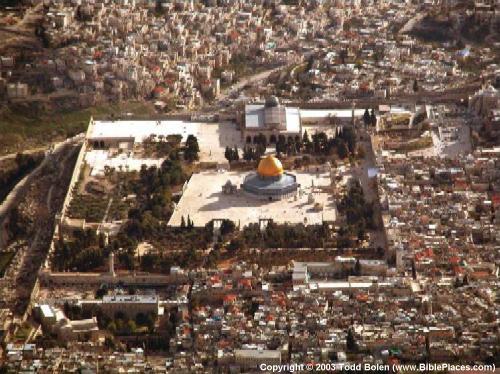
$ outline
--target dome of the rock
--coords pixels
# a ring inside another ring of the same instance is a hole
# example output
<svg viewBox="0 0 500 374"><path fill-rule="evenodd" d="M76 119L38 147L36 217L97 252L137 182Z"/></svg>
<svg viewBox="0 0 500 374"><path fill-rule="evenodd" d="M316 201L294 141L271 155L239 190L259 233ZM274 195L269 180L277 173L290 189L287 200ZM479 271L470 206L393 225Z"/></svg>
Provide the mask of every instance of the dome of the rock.
<svg viewBox="0 0 500 374"><path fill-rule="evenodd" d="M275 157L270 155L262 159L259 163L257 172L251 172L246 176L242 185L242 189L247 193L259 199L274 200L278 200L294 196L296 194L299 187L295 175L284 172L281 162Z"/></svg>
<svg viewBox="0 0 500 374"><path fill-rule="evenodd" d="M270 155L260 160L257 171L261 177L277 177L283 174L283 167L280 161L275 157Z"/></svg>

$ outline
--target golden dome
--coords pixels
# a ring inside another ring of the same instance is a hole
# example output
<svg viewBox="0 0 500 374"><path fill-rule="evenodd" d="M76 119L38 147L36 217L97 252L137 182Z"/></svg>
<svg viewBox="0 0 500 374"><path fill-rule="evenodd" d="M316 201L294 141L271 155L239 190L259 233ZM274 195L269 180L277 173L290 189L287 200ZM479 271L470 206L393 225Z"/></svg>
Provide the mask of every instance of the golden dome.
<svg viewBox="0 0 500 374"><path fill-rule="evenodd" d="M283 167L280 161L275 157L270 155L260 160L257 171L260 176L265 177L275 177L279 176L283 174Z"/></svg>

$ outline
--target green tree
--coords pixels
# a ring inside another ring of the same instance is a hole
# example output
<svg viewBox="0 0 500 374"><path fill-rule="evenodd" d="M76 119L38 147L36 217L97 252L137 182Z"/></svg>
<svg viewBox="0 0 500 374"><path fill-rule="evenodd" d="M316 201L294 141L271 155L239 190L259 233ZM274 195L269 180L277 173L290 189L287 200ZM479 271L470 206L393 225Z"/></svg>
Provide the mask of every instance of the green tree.
<svg viewBox="0 0 500 374"><path fill-rule="evenodd" d="M253 154L254 152L253 148L249 146L245 146L243 149L243 159L248 162L252 160L254 156Z"/></svg>
<svg viewBox="0 0 500 374"><path fill-rule="evenodd" d="M415 92L415 93L419 91L419 87L417 79L415 79L413 83L413 92Z"/></svg>
<svg viewBox="0 0 500 374"><path fill-rule="evenodd" d="M285 152L286 152L286 139L284 135L279 135L277 141L275 145L276 149L276 152L278 156Z"/></svg>
<svg viewBox="0 0 500 374"><path fill-rule="evenodd" d="M195 161L199 160L198 152L196 152L189 148L187 148L184 152L184 158L187 162L191 163Z"/></svg>
<svg viewBox="0 0 500 374"><path fill-rule="evenodd" d="M117 331L117 327L115 322L114 321L110 321L107 326L108 327L106 327L109 332L114 335Z"/></svg>
<svg viewBox="0 0 500 374"><path fill-rule="evenodd" d="M296 153L296 150L294 138L290 136L287 141L286 148L286 152L288 156L289 156Z"/></svg>
<svg viewBox="0 0 500 374"><path fill-rule="evenodd" d="M234 222L228 219L224 219L221 223L220 230L221 235L223 236L227 235L235 231L236 226Z"/></svg>
<svg viewBox="0 0 500 374"><path fill-rule="evenodd" d="M155 269L158 262L158 256L155 254L150 253L143 255L141 259L141 267L143 271L151 272Z"/></svg>
<svg viewBox="0 0 500 374"><path fill-rule="evenodd" d="M199 158L198 154L200 150L197 138L194 135L190 134L187 138L186 143L186 147L184 153L184 157L186 161L191 162L198 160Z"/></svg>
<svg viewBox="0 0 500 374"><path fill-rule="evenodd" d="M258 144L255 150L254 155L254 160L260 160L264 154L266 150L266 147L262 144Z"/></svg>
<svg viewBox="0 0 500 374"><path fill-rule="evenodd" d="M136 316L135 321L138 326L145 326L147 322L147 318L146 314L139 312Z"/></svg>
<svg viewBox="0 0 500 374"><path fill-rule="evenodd" d="M358 345L355 337L354 334L353 327L349 328L347 332L346 343L346 347L348 352L357 352L358 350Z"/></svg>
<svg viewBox="0 0 500 374"><path fill-rule="evenodd" d="M341 60L341 64L345 64L348 56L348 51L344 49L342 49L339 54L340 60ZM345 24L344 24L345 27L349 25Z"/></svg>
<svg viewBox="0 0 500 374"><path fill-rule="evenodd" d="M344 140L343 139L339 139L337 147L337 153L339 157L339 158L344 159L349 155L349 151L347 146Z"/></svg>
<svg viewBox="0 0 500 374"><path fill-rule="evenodd" d="M232 149L228 146L227 145L225 151L224 155L228 162L230 163L235 160L233 158L233 153Z"/></svg>
<svg viewBox="0 0 500 374"><path fill-rule="evenodd" d="M156 316L155 313L151 313L153 312L149 313L146 316L145 326L147 326L150 333L152 333L154 330L156 320Z"/></svg>
<svg viewBox="0 0 500 374"><path fill-rule="evenodd" d="M371 124L371 119L370 114L368 110L369 109L365 109L364 116L363 114L363 119L365 126L367 126Z"/></svg>
<svg viewBox="0 0 500 374"><path fill-rule="evenodd" d="M257 136L257 143L265 148L267 147L267 140L265 135L261 133L260 132Z"/></svg>
<svg viewBox="0 0 500 374"><path fill-rule="evenodd" d="M131 319L127 321L125 329L128 334L133 334L136 332L137 328L137 326L134 320Z"/></svg>
<svg viewBox="0 0 500 374"><path fill-rule="evenodd" d="M306 146L311 142L309 136L307 132L307 130L304 131L304 132L302 141L304 146Z"/></svg>
<svg viewBox="0 0 500 374"><path fill-rule="evenodd" d="M413 260L411 264L412 276L412 277L415 281L417 278L417 272L415 262L415 260Z"/></svg>
<svg viewBox="0 0 500 374"><path fill-rule="evenodd" d="M227 248L229 251L235 251L241 249L245 247L245 245L244 241L240 238L235 238L231 240L228 245Z"/></svg>
<svg viewBox="0 0 500 374"><path fill-rule="evenodd" d="M361 260L357 259L355 264L354 271L354 275L358 275L357 276L361 275L361 268L360 261Z"/></svg>
<svg viewBox="0 0 500 374"><path fill-rule="evenodd" d="M374 128L376 126L377 122L377 118L375 114L374 109L373 110L372 108L370 117L371 119L371 124Z"/></svg>
<svg viewBox="0 0 500 374"><path fill-rule="evenodd" d="M107 286L105 285L101 285L97 290L95 295L96 299L100 299L105 295L107 294L108 290Z"/></svg>
<svg viewBox="0 0 500 374"><path fill-rule="evenodd" d="M350 127L345 127L339 137L344 140L347 144L350 153L354 153L356 146L356 136L353 129Z"/></svg>

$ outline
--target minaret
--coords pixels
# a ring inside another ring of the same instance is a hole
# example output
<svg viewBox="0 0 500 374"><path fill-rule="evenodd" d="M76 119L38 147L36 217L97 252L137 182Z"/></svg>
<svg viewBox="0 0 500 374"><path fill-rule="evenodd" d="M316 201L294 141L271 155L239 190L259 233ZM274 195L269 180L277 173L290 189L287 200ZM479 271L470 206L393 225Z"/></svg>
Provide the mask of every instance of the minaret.
<svg viewBox="0 0 500 374"><path fill-rule="evenodd" d="M109 274L113 277L117 276L116 275L114 268L114 254L112 251L109 256Z"/></svg>

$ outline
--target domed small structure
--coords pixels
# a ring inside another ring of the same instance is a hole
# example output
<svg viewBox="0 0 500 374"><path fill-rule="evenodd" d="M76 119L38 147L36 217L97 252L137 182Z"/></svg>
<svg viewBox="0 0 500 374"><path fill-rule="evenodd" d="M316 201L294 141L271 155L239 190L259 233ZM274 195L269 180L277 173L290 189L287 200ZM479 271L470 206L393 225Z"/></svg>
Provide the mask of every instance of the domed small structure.
<svg viewBox="0 0 500 374"><path fill-rule="evenodd" d="M269 108L273 107L277 107L280 105L279 101L277 97L273 95L266 98L265 103L265 107Z"/></svg>
<svg viewBox="0 0 500 374"><path fill-rule="evenodd" d="M244 191L255 198L272 201L273 200L278 200L296 195L299 185L296 181L296 176L292 174L284 172L281 162L275 157L270 155L262 159L259 163L257 172L253 172L246 176L242 185L241 186Z"/></svg>
<svg viewBox="0 0 500 374"><path fill-rule="evenodd" d="M270 155L260 160L257 172L262 177L278 177L283 174L283 167L280 161L275 157Z"/></svg>

